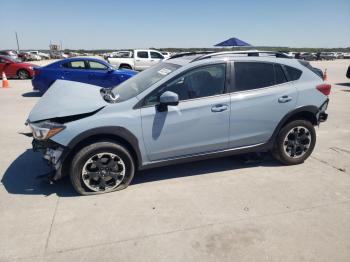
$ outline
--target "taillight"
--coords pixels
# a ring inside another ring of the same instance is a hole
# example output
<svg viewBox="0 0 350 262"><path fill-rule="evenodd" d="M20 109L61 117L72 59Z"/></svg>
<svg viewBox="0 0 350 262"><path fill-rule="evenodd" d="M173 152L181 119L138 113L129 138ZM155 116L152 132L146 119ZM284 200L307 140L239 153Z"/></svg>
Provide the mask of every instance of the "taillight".
<svg viewBox="0 0 350 262"><path fill-rule="evenodd" d="M330 94L331 89L331 85L329 84L321 84L317 86L316 85L316 89L322 93L327 96Z"/></svg>
<svg viewBox="0 0 350 262"><path fill-rule="evenodd" d="M34 76L38 76L40 72L37 68L34 68L33 72L34 70Z"/></svg>

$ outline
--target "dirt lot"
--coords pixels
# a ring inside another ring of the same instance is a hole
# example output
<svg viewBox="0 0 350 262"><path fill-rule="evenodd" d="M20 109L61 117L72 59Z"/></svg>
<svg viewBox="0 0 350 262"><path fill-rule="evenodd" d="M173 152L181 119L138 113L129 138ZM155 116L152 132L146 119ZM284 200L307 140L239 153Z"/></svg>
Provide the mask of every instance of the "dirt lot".
<svg viewBox="0 0 350 262"><path fill-rule="evenodd" d="M28 131L24 124L30 110L39 98L32 90L30 81L10 80L11 89L0 89L0 174L2 178L0 188L0 261L172 261L350 261L350 80L344 76L350 60L339 60L330 62L314 62L319 68L328 69L329 82L334 83L329 110L329 120L317 129L318 139L313 155L303 165L284 167L268 157L263 161L245 163L236 157L231 157L149 170L138 174L133 184L126 190L105 195L84 197L76 196L67 179L51 186L35 178L48 170L39 155L31 151L31 140L19 133Z"/></svg>

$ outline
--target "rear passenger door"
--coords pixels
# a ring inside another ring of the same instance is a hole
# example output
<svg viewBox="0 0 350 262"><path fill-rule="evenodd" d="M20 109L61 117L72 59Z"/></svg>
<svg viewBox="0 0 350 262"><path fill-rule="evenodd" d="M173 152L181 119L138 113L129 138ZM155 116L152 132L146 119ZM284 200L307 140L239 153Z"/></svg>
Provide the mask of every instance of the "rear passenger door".
<svg viewBox="0 0 350 262"><path fill-rule="evenodd" d="M231 106L229 142L230 148L249 146L267 142L273 133L280 120L290 111L295 107L297 99L297 91L293 82L288 80L284 66L274 63L247 61L237 61L232 64L231 74L234 80L231 83ZM295 69L296 74L300 73L298 79L302 71Z"/></svg>

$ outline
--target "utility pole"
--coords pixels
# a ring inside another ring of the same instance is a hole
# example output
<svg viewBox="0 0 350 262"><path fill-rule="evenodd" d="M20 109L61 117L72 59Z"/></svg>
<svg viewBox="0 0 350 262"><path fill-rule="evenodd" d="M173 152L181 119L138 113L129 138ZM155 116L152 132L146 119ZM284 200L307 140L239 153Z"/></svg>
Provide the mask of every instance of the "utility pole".
<svg viewBox="0 0 350 262"><path fill-rule="evenodd" d="M20 50L18 38L17 32L15 32L17 44L17 49L19 53L20 51Z"/></svg>

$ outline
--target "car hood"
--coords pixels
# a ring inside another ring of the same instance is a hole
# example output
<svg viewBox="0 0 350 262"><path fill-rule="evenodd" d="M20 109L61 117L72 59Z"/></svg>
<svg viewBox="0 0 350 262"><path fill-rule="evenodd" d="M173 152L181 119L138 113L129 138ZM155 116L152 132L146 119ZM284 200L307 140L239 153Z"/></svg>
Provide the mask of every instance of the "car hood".
<svg viewBox="0 0 350 262"><path fill-rule="evenodd" d="M30 113L28 118L29 122L33 122L55 118L71 116L89 113L91 113L104 107L108 104L102 97L100 93L100 87L83 83L64 80L57 80L39 100Z"/></svg>

